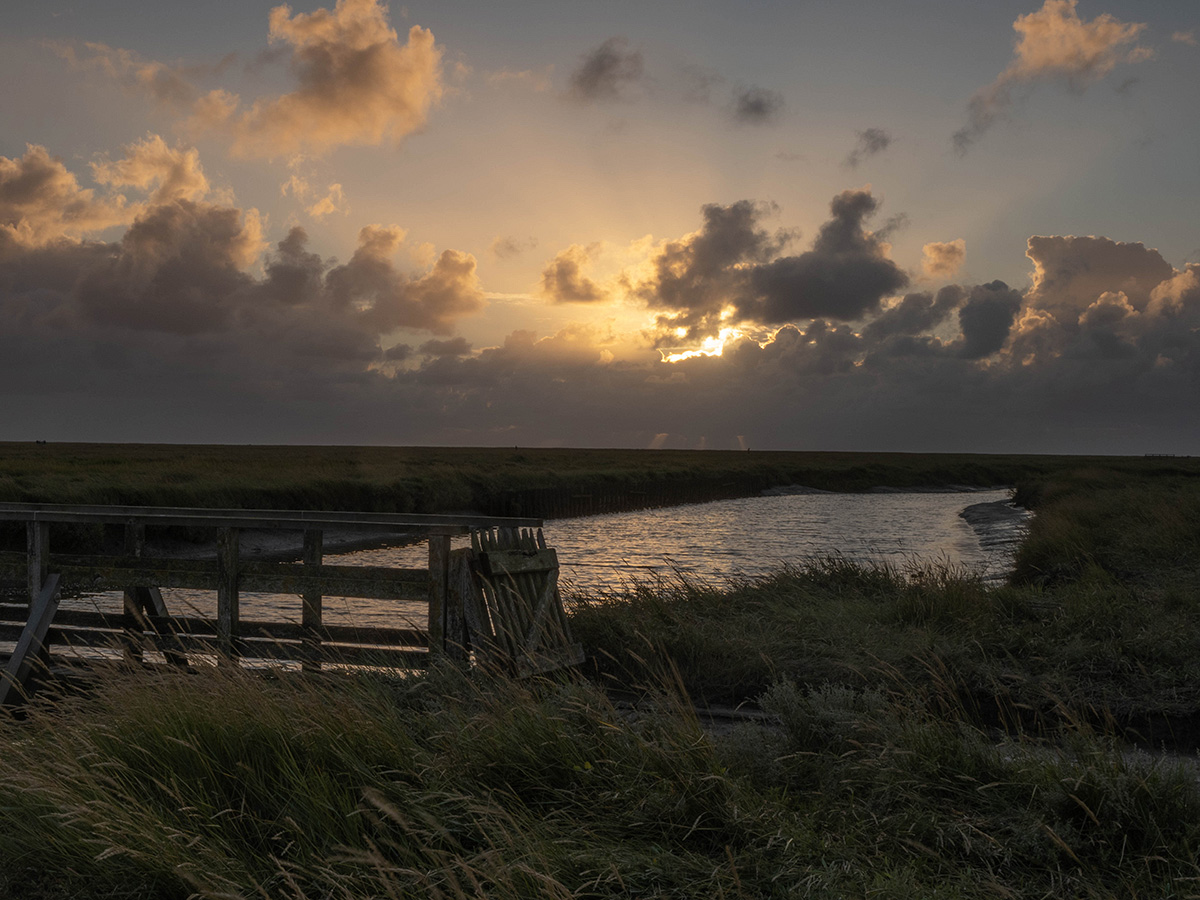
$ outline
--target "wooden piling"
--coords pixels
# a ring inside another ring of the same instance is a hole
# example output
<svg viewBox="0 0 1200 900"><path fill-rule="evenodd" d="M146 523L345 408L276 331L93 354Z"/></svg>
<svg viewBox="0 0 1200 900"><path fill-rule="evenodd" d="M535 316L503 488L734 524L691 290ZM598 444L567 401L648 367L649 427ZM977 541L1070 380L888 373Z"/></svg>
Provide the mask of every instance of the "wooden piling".
<svg viewBox="0 0 1200 900"><path fill-rule="evenodd" d="M231 527L223 527L218 530L217 551L217 622L218 652L224 661L235 660L239 652L238 640L240 630L238 569L239 565L239 549L240 529Z"/></svg>
<svg viewBox="0 0 1200 900"><path fill-rule="evenodd" d="M314 578L313 586L306 588L302 595L302 641L304 653L302 668L307 671L319 670L321 666L320 657L323 596L318 579ZM303 564L307 574L319 577L323 554L323 532L319 529L308 529L304 531L303 546Z"/></svg>
<svg viewBox="0 0 1200 900"><path fill-rule="evenodd" d="M451 544L450 535L434 534L429 537L428 545L429 565L429 598L428 617L429 651L432 658L444 656L446 647L446 615L448 603L449 568Z"/></svg>

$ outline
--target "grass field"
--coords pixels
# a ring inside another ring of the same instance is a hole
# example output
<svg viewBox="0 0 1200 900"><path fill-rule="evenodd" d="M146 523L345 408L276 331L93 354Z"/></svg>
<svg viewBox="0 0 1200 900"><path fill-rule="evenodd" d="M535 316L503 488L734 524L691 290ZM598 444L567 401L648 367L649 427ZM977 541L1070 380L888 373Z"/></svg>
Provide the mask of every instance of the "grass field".
<svg viewBox="0 0 1200 900"><path fill-rule="evenodd" d="M740 585L646 584L616 596L577 598L571 620L594 662L576 677L514 683L450 669L410 678L293 677L211 669L188 675L127 673L84 693L35 704L23 719L0 720L0 897L321 898L895 897L899 898L1186 897L1200 895L1200 740L1200 460L1052 460L1016 479L1019 495L1037 510L1010 584L989 588L970 573L928 566L896 571L827 560ZM753 701L768 719L714 732L700 725L691 703ZM911 472L933 472L944 460L912 460Z"/></svg>
<svg viewBox="0 0 1200 900"><path fill-rule="evenodd" d="M883 485L904 487L958 484L977 486L1007 485L1090 464L1137 474L1200 473L1200 459L908 454L485 448L298 447L0 443L0 501L249 508L338 509L389 512L444 512L470 510L486 514L552 515L561 498L623 496L630 505L753 494L769 486L795 484L832 490L857 491Z"/></svg>

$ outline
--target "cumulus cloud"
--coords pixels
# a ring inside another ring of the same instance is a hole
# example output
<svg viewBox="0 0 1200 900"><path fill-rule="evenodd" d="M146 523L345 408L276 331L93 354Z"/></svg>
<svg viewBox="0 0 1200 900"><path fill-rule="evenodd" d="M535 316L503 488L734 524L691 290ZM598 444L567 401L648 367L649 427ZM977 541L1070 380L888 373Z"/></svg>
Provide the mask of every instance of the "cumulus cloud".
<svg viewBox="0 0 1200 900"><path fill-rule="evenodd" d="M457 337L445 340L432 340L422 343L418 350L421 354L431 357L463 357L469 355L471 351L471 345L465 338Z"/></svg>
<svg viewBox="0 0 1200 900"><path fill-rule="evenodd" d="M594 252L599 248L574 244L560 252L542 271L541 293L549 302L556 303L574 302L583 303L593 303L609 299L609 292L586 276L583 270L590 265Z"/></svg>
<svg viewBox="0 0 1200 900"><path fill-rule="evenodd" d="M859 132L855 146L847 156L843 164L850 168L855 168L865 160L882 152L888 148L893 140L890 134L884 129L873 127Z"/></svg>
<svg viewBox="0 0 1200 900"><path fill-rule="evenodd" d="M360 382L379 359L382 338L406 330L452 336L456 322L485 305L472 256L452 250L443 251L424 272L403 273L392 260L406 237L396 226L367 226L351 259L340 266L309 251L305 231L296 227L267 254L258 213L198 197L205 182L196 157L151 138L130 147L122 160L97 162L97 174L111 184L133 186L150 193L148 201L128 206L136 215L118 241L71 240L70 231L100 228L109 220L73 214L74 203L93 204L62 165L40 150L0 165L0 202L18 237L38 233L46 239L0 242L0 343L8 365L19 368L41 354L61 360L61 369L48 384L60 382L70 371L97 391L109 376L125 390L142 391L136 379L145 379L151 392L199 379L210 386L246 380L249 391L276 390L280 377L310 383L327 378L326 389L346 378ZM458 345L448 343L437 352L448 354Z"/></svg>
<svg viewBox="0 0 1200 900"><path fill-rule="evenodd" d="M48 153L3 161L0 194L4 223L47 222L39 242L0 238L0 384L8 438L359 443L530 444L709 446L763 447L1042 452L1186 452L1200 437L1200 422L1188 415L1200 377L1200 265L1175 269L1153 249L1100 237L1034 236L1028 245L1032 284L1025 292L998 282L950 285L896 296L905 278L870 225L879 203L866 189L840 193L807 250L796 252L794 233L771 226L772 205L748 201L705 206L696 232L652 246L644 268L626 274L627 289L662 320L644 333L620 334L610 325L571 325L546 336L517 330L493 346L473 346L455 328L485 302L473 257L448 249L414 272L401 266L407 236L394 224L365 227L350 258L338 264L314 252L302 227L263 250L262 224L252 212L202 196L187 151L146 139L109 163L110 187L141 191L147 198L122 208L133 220L119 240L101 241L64 211L73 203L97 204ZM721 355L663 353L665 335L680 327L708 336L731 325L745 333L725 335ZM588 245L559 257L586 265Z"/></svg>
<svg viewBox="0 0 1200 900"><path fill-rule="evenodd" d="M965 303L959 310L958 314L962 335L961 340L957 346L959 355L968 359L980 359L998 352L1006 343L1022 301L1021 293L1010 288L1003 282L998 280L988 284L976 286L971 290Z"/></svg>
<svg viewBox="0 0 1200 900"><path fill-rule="evenodd" d="M132 187L149 191L153 189L148 201L153 206L177 200L197 200L208 194L210 186L200 163L198 151L194 148L178 147L171 149L160 136L153 134L124 148L125 157L114 161L106 160L92 164L93 178L101 184L117 187Z"/></svg>
<svg viewBox="0 0 1200 900"><path fill-rule="evenodd" d="M764 88L752 86L735 92L733 103L733 117L739 123L755 125L771 123L777 119L785 105L783 97L779 92Z"/></svg>
<svg viewBox="0 0 1200 900"><path fill-rule="evenodd" d="M761 220L777 211L773 205L743 200L727 206L708 204L702 208L703 224L700 230L676 240L667 242L657 249L650 262L652 274L635 285L634 292L651 307L670 311L662 319L673 328L685 328L689 338L718 332L723 310L741 295L747 271L755 264L764 264L779 254L793 236L784 230L771 233L761 227Z"/></svg>
<svg viewBox="0 0 1200 900"><path fill-rule="evenodd" d="M1175 42L1195 46L1197 42L1194 32L1177 30L1172 33L1171 40Z"/></svg>
<svg viewBox="0 0 1200 900"><path fill-rule="evenodd" d="M233 153L243 156L275 158L302 153L320 154L342 145L378 145L387 140L397 141L425 126L430 109L443 96L442 53L430 31L414 25L403 44L388 22L386 8L376 0L338 0L334 9L294 14L288 5L273 8L269 20L269 40L288 48L299 86L293 91L273 98L261 98L244 107L240 97L220 89L199 98L193 106L192 127L221 130L231 135Z"/></svg>
<svg viewBox="0 0 1200 900"><path fill-rule="evenodd" d="M631 89L638 85L644 78L644 63L640 50L628 50L626 39L618 36L607 39L601 45L584 56L578 68L571 74L569 82L569 96L583 102L612 101L627 98Z"/></svg>
<svg viewBox="0 0 1200 900"><path fill-rule="evenodd" d="M306 211L310 216L318 221L333 213L349 214L350 210L345 198L341 183L333 183L328 186L326 195L307 207Z"/></svg>
<svg viewBox="0 0 1200 900"><path fill-rule="evenodd" d="M651 275L634 284L634 293L652 307L664 311L658 318L664 342L687 341L717 334L721 326L745 323L766 326L820 317L851 321L878 307L883 298L907 286L908 276L889 257L886 242L865 228L865 221L875 213L879 202L866 190L844 190L830 204L831 217L820 228L810 250L797 255L781 255L796 235L783 229L772 234L761 226L762 218L774 212L774 206L743 200L729 206L711 204L703 207L704 225L699 231L660 246L651 260Z"/></svg>
<svg viewBox="0 0 1200 900"><path fill-rule="evenodd" d="M824 316L844 320L852 320L877 307L882 299L908 285L908 277L887 255L887 245L865 228L865 221L878 209L878 201L866 190L847 190L836 196L830 204L831 218L822 225L810 251L793 257L782 257L755 269L750 276L751 292L740 305L744 316L763 323L776 324L802 318Z"/></svg>
<svg viewBox="0 0 1200 900"><path fill-rule="evenodd" d="M946 242L931 242L923 245L922 271L928 278L949 278L954 276L965 261L966 247L964 238Z"/></svg>
<svg viewBox="0 0 1200 900"><path fill-rule="evenodd" d="M1155 56L1152 50L1138 45L1137 41L1146 26L1139 23L1123 23L1107 13L1088 21L1082 20L1076 9L1078 0L1046 0L1041 10L1018 17L1012 26L1018 35L1012 62L991 84L977 92L971 99L968 110L969 122L952 136L955 148L962 154L981 137L1013 103L1012 93L1014 86L1061 77L1078 90L1110 73L1120 64L1142 62Z"/></svg>
<svg viewBox="0 0 1200 900"><path fill-rule="evenodd" d="M895 335L916 335L931 332L943 323L954 310L960 307L967 297L967 291L959 285L948 285L938 291L936 295L924 292L908 294L885 309L864 327L863 335L871 341L876 342Z"/></svg>
<svg viewBox="0 0 1200 900"><path fill-rule="evenodd" d="M1033 262L1033 280L1029 295L1031 305L1049 313L1061 322L1072 322L1104 292L1110 290L1122 291L1137 310L1145 309L1155 288L1173 276L1174 269L1158 252L1139 243L1125 243L1095 236L1033 236L1028 239L1026 256Z"/></svg>
<svg viewBox="0 0 1200 900"><path fill-rule="evenodd" d="M68 171L61 160L51 156L45 147L29 144L23 157L12 159L0 156L0 254L6 242L31 248L65 237L73 238L128 221L129 214L123 197L97 197L94 190L81 187L75 175Z"/></svg>

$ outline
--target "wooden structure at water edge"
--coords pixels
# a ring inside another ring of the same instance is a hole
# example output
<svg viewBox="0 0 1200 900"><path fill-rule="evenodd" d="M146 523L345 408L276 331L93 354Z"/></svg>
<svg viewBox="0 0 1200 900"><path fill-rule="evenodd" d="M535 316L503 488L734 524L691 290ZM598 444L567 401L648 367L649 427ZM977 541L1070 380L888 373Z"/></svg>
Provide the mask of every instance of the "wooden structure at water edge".
<svg viewBox="0 0 1200 900"><path fill-rule="evenodd" d="M184 667L201 659L226 664L289 659L310 670L326 664L421 669L437 658L485 665L522 676L580 663L584 654L572 640L558 590L558 563L555 551L546 546L540 520L474 516L96 506L0 503L0 522L25 524L26 550L0 552L0 579L14 588L6 602L0 602L0 642L16 641L0 679L0 703L17 701L26 694L32 674L49 669L53 651L70 648L106 648L130 663L147 663L154 652L167 665ZM326 564L323 559L324 535L333 529L428 543L428 568L417 569ZM323 601L327 596L428 603L427 627L334 625L323 622ZM193 559L148 555L146 535L167 527L210 532L217 550L211 558ZM241 617L239 595L248 591L297 595L300 622L252 621ZM302 533L301 560L250 558L241 552L241 535L245 530ZM84 555L55 553L52 539L57 528L99 526L120 537L113 552ZM216 618L171 613L163 599L163 587L216 591ZM104 591L123 591L121 613L60 607L61 597ZM451 549L455 536L471 535L471 547Z"/></svg>

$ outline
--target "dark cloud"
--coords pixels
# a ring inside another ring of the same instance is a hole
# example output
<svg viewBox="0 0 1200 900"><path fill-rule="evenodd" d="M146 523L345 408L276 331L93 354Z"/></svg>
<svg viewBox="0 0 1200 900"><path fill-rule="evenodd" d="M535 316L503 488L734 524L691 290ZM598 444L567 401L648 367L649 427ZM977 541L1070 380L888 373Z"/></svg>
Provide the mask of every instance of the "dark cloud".
<svg viewBox="0 0 1200 900"><path fill-rule="evenodd" d="M889 147L893 139L888 132L880 128L872 127L859 132L855 146L847 156L843 164L850 168L855 168L865 160L882 152Z"/></svg>
<svg viewBox="0 0 1200 900"><path fill-rule="evenodd" d="M760 226L762 219L776 211L773 205L743 200L727 206L708 204L702 208L703 225L698 232L664 244L652 260L654 276L636 286L635 292L651 307L669 311L663 321L669 320L671 328L687 328L690 337L717 332L722 310L742 293L747 273L755 264L763 264L778 255L794 236L789 232L780 230L772 234Z"/></svg>
<svg viewBox="0 0 1200 900"><path fill-rule="evenodd" d="M567 302L592 303L606 300L609 296L608 292L595 282L583 274L583 269L590 265L592 249L576 244L561 251L543 270L541 291L543 296L551 303L563 303Z"/></svg>
<svg viewBox="0 0 1200 900"><path fill-rule="evenodd" d="M1021 293L1011 289L1003 282L998 280L987 284L974 287L958 313L962 336L958 346L958 354L967 359L980 359L998 352L1006 342L1018 311L1023 303Z"/></svg>
<svg viewBox="0 0 1200 900"><path fill-rule="evenodd" d="M572 97L583 102L618 100L626 97L628 90L640 82L644 75L643 57L639 50L626 50L627 40L622 37L612 37L584 56L579 67L571 74L569 92Z"/></svg>
<svg viewBox="0 0 1200 900"><path fill-rule="evenodd" d="M1033 285L1023 293L1000 282L950 286L891 299L904 277L867 225L879 204L866 190L840 193L808 250L787 257L794 234L767 226L773 207L748 201L704 207L697 232L657 246L645 281L629 288L663 319L653 334L615 334L610 327L574 325L547 336L515 331L494 347L474 347L452 333L457 322L484 302L471 256L448 250L423 272L403 272L395 260L405 235L398 227L365 227L350 260L336 264L313 253L300 227L264 252L258 219L238 208L189 194L190 169L154 164L170 177L146 179L140 189L164 200L142 204L124 235L111 242L63 233L70 220L40 205L79 197L60 164L35 158L7 162L7 229L0 233L0 437L7 439L645 446L734 446L739 435L756 448L1099 453L1191 452L1200 440L1200 420L1191 414L1200 380L1200 265L1174 269L1153 249L1098 237L1048 236L1029 240ZM681 327L706 338L732 326L719 355L666 356L663 334ZM12 235L32 233L30 221L43 223L39 242L20 242ZM144 162L177 159L132 153Z"/></svg>
<svg viewBox="0 0 1200 900"><path fill-rule="evenodd" d="M782 229L770 234L760 223L775 207L744 200L726 207L713 204L703 207L704 224L698 233L664 244L653 260L654 277L638 285L635 292L652 307L667 311L659 319L667 344L716 334L722 324L743 323L774 325L822 316L850 322L877 307L883 298L907 286L908 276L886 256L886 243L865 228L865 222L877 209L878 203L867 190L842 192L831 201L831 218L821 226L810 251L792 257L780 255L796 234Z"/></svg>
<svg viewBox="0 0 1200 900"><path fill-rule="evenodd" d="M938 291L936 295L928 293L909 293L900 302L885 310L865 326L862 333L871 340L878 340L894 335L915 335L931 331L941 325L951 313L963 303L968 292L959 285L949 285Z"/></svg>
<svg viewBox="0 0 1200 900"><path fill-rule="evenodd" d="M240 210L185 200L153 207L132 224L107 262L81 274L76 292L81 312L99 324L142 330L182 334L222 331L229 327L236 304L252 281L242 270L259 255L259 237L254 221L247 222Z"/></svg>
<svg viewBox="0 0 1200 900"><path fill-rule="evenodd" d="M878 209L878 202L867 190L841 192L831 203L831 219L822 225L810 251L793 257L784 257L755 268L750 274L748 295L738 304L744 318L766 324L778 324L799 319L822 316L851 321L877 307L882 299L908 285L908 275L885 255L885 249L879 238L865 229L864 222Z"/></svg>
<svg viewBox="0 0 1200 900"><path fill-rule="evenodd" d="M455 358L467 356L471 351L471 345L465 338L457 337L446 340L430 340L420 345L419 352L427 357L450 357Z"/></svg>
<svg viewBox="0 0 1200 900"><path fill-rule="evenodd" d="M410 358L413 354L413 348L407 344L395 344L384 351L383 356L386 361L397 362L403 361Z"/></svg>
<svg viewBox="0 0 1200 900"><path fill-rule="evenodd" d="M759 87L751 86L735 93L733 103L733 116L737 122L754 125L771 123L777 119L785 105L783 97L779 92Z"/></svg>

